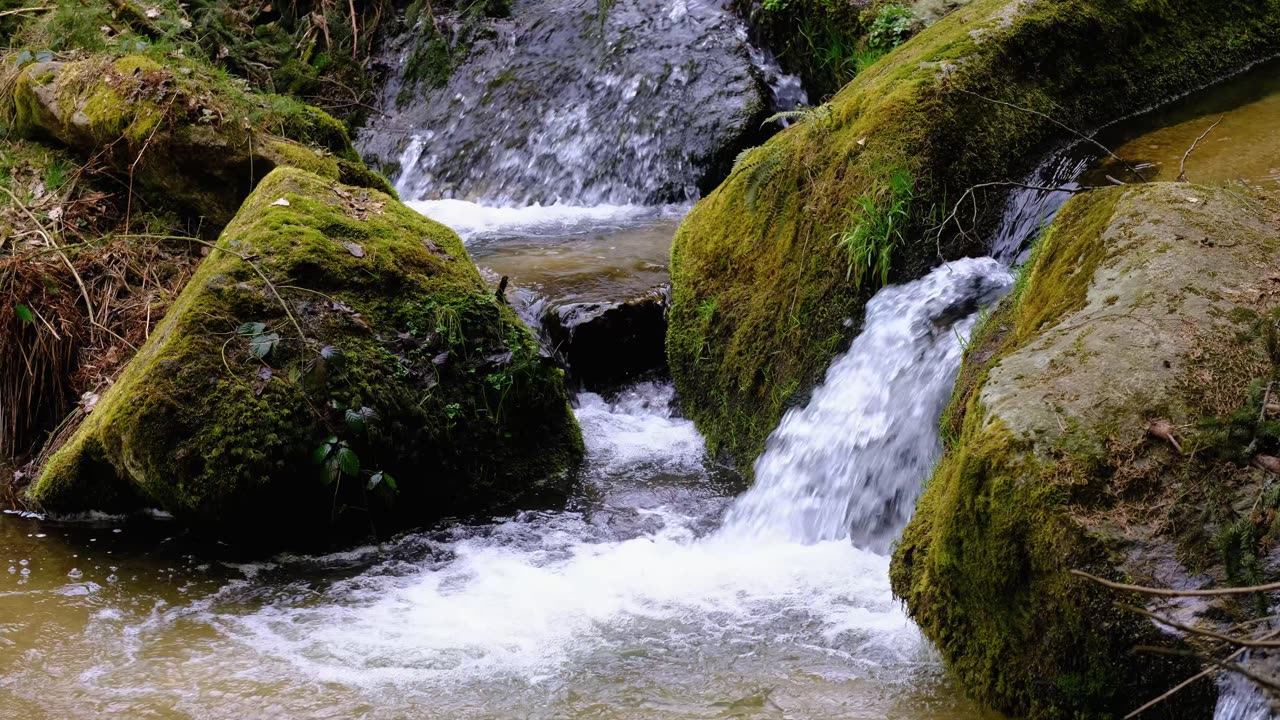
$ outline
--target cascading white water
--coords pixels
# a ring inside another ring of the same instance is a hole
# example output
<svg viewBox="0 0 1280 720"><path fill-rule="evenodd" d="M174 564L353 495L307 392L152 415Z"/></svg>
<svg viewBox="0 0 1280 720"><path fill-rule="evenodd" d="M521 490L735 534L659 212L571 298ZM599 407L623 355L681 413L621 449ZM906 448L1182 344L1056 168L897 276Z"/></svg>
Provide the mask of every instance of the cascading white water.
<svg viewBox="0 0 1280 720"><path fill-rule="evenodd" d="M755 464L756 484L731 509L724 530L745 537L777 537L799 542L850 539L860 547L884 552L909 518L919 488L940 453L937 423L958 371L962 338L968 337L977 309L994 301L1013 282L1010 273L994 259L984 258L954 261L919 281L881 291L867 305L865 329L842 358L836 361L806 407L789 411L768 441L765 454Z"/></svg>

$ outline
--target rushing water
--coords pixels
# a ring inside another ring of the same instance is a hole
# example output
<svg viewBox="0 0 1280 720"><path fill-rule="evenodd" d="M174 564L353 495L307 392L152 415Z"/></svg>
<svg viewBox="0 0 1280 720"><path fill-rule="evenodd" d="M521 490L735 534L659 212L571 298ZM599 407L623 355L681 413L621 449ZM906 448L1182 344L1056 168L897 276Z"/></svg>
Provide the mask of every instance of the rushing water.
<svg viewBox="0 0 1280 720"><path fill-rule="evenodd" d="M817 390L809 409L793 411L760 461L758 484L741 499L702 455L702 441L689 422L673 416L671 387L646 383L609 400L589 393L576 401L590 457L584 491L571 512L530 513L480 526L448 525L387 544L321 557L283 557L252 564L206 562L154 542L154 529L63 527L8 515L0 523L10 573L0 574L0 712L32 719L107 714L140 717L586 718L984 718L943 680L937 659L890 595L885 554L850 543L850 532L864 525L888 531L896 523L874 509L814 520L823 531L807 533L810 489L823 466L842 482L827 495L836 506L874 508L910 502L937 451L934 425L954 374L971 310L1010 280L993 260L956 262L915 283L882 292L869 306L866 332ZM855 470L841 454L825 453L832 426L876 429L844 445L877 473L873 480ZM870 388L881 377L890 377L895 404ZM144 531L150 537L143 550L127 540ZM853 493L878 501L854 503Z"/></svg>
<svg viewBox="0 0 1280 720"><path fill-rule="evenodd" d="M510 19L492 21L442 87L419 87L406 102L399 83L389 84L381 105L384 111L359 138L362 152L399 169L401 194L410 199L453 198L509 205L561 202L595 205L693 200L727 171L736 150L760 134L760 123L770 112L770 91L765 78L775 81L775 100L793 105L803 96L762 52L753 56L740 20L720 3L705 0L516 0ZM405 39L388 43L386 63L399 75L422 28L415 28Z"/></svg>

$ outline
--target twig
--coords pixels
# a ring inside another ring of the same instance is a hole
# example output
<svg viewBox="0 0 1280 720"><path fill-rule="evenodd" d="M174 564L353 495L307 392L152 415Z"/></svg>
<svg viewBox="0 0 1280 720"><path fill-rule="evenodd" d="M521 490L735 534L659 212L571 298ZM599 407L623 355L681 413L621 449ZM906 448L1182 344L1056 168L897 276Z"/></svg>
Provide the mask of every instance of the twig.
<svg viewBox="0 0 1280 720"><path fill-rule="evenodd" d="M935 235L936 248L939 261L945 262L941 246L942 233L950 222L956 219L964 202L968 199L973 205L975 219L978 211L976 197L974 191L990 187L1011 187L1049 192L1064 192L1075 194L1100 189L1092 186L1073 187L1065 186L1045 186L1009 181L994 181L974 185L966 189L958 201L954 204L950 213L932 231ZM974 239L964 230L963 226L958 225L960 234L968 240Z"/></svg>
<svg viewBox="0 0 1280 720"><path fill-rule="evenodd" d="M90 323L95 326L100 324L96 321L96 316L93 305L86 287L78 272L66 254L61 250L52 235L43 226L28 207L10 190L1 184L0 189L6 193L17 207L21 209L36 227L41 235L51 248L54 248L71 272L80 289L89 317Z"/></svg>
<svg viewBox="0 0 1280 720"><path fill-rule="evenodd" d="M1187 182L1185 169L1186 163L1189 157L1201 141L1217 127L1226 117L1219 119L1197 138L1183 156L1180 163L1179 174L1176 180L1178 182Z"/></svg>
<svg viewBox="0 0 1280 720"><path fill-rule="evenodd" d="M1133 652L1145 652L1171 656L1192 658L1216 665L1223 669L1238 673L1257 684L1273 691L1280 691L1280 686L1276 680L1257 674L1241 665L1227 660L1220 660L1213 657L1192 651L1150 646L1136 646Z"/></svg>
<svg viewBox="0 0 1280 720"><path fill-rule="evenodd" d="M1135 168L1122 158L1094 138L1083 133L1069 126L1042 112L1007 102L993 99L963 88L957 88L961 92L966 93L995 104L1001 105L1032 114L1045 119L1074 135L1078 138L1096 146L1112 158L1118 161L1130 172L1145 183L1147 179Z"/></svg>
<svg viewBox="0 0 1280 720"><path fill-rule="evenodd" d="M256 264L252 262L251 257L207 241L195 238L179 236L140 234L118 236L124 238L175 240L181 240L196 243L210 248L214 251L229 254L242 260L262 279L278 302L297 331L300 339L305 342L307 338L300 324L278 291L275 285Z"/></svg>
<svg viewBox="0 0 1280 720"><path fill-rule="evenodd" d="M1120 603L1114 603L1118 608L1145 616L1155 621L1186 633L1210 638L1246 648L1280 648L1280 641L1261 639L1256 640L1231 636L1204 629L1192 627L1178 622L1139 607Z"/></svg>
<svg viewBox="0 0 1280 720"><path fill-rule="evenodd" d="M0 17L22 14L40 12L45 12L53 10L55 6L34 6L32 7L26 7L0 11Z"/></svg>
<svg viewBox="0 0 1280 720"><path fill-rule="evenodd" d="M1113 589L1135 592L1151 595L1168 597L1210 596L1236 595L1280 591L1280 582L1246 587L1237 587L1203 590L1180 590L1156 588L1113 582L1082 571L1073 569L1068 572L1073 575L1084 578Z"/></svg>
<svg viewBox="0 0 1280 720"><path fill-rule="evenodd" d="M1212 674L1219 669L1212 665L1203 669L1203 670L1127 714L1123 720L1130 720L1189 686L1199 680ZM1232 660L1245 652L1248 648L1240 647L1224 659ZM1262 636L1263 640L1280 637L1280 629Z"/></svg>

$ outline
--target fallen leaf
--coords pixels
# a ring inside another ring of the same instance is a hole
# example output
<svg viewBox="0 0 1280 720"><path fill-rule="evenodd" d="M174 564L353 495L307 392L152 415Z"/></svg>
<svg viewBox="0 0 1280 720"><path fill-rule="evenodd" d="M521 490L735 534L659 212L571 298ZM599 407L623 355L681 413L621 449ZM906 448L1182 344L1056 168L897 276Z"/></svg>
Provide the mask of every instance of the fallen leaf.
<svg viewBox="0 0 1280 720"><path fill-rule="evenodd" d="M1166 440L1174 449L1179 454L1183 453L1181 447L1174 435L1174 429L1169 421L1160 419L1150 421L1147 432L1153 436Z"/></svg>
<svg viewBox="0 0 1280 720"><path fill-rule="evenodd" d="M353 257L364 258L366 254L362 246L353 242L342 242L343 245Z"/></svg>
<svg viewBox="0 0 1280 720"><path fill-rule="evenodd" d="M1187 197L1186 200L1191 203L1196 203L1200 202L1200 199L1195 197Z"/></svg>
<svg viewBox="0 0 1280 720"><path fill-rule="evenodd" d="M272 206L283 206L287 207L290 206L290 201L282 197L271 203Z"/></svg>
<svg viewBox="0 0 1280 720"><path fill-rule="evenodd" d="M1256 455L1253 459L1253 464L1262 469L1273 474L1280 474L1280 459L1273 456L1263 455Z"/></svg>
<svg viewBox="0 0 1280 720"><path fill-rule="evenodd" d="M145 16L149 19L157 19L162 14L159 8L154 6L145 10Z"/></svg>

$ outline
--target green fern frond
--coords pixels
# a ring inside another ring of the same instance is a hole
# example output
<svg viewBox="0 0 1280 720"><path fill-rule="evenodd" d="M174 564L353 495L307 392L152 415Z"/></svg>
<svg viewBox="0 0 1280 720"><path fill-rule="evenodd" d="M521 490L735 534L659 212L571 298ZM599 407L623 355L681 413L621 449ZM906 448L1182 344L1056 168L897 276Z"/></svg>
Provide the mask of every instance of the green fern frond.
<svg viewBox="0 0 1280 720"><path fill-rule="evenodd" d="M831 112L830 106L826 105L815 107L801 107L776 113L768 117L762 122L761 127L773 122L783 122L781 121L800 123L829 116Z"/></svg>
<svg viewBox="0 0 1280 720"><path fill-rule="evenodd" d="M783 154L778 148L774 147L763 157L750 168L745 197L749 209L755 211L759 194L781 170L783 163Z"/></svg>

